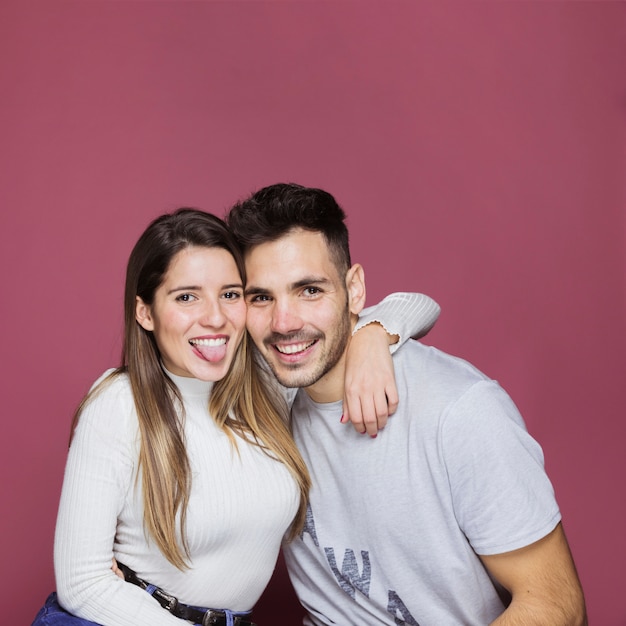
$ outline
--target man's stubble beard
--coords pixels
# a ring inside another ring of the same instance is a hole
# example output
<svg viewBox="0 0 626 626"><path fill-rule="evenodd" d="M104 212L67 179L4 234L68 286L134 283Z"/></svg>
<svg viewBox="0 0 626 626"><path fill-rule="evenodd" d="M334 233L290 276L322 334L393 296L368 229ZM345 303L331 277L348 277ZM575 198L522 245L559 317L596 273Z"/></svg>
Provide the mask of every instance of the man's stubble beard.
<svg viewBox="0 0 626 626"><path fill-rule="evenodd" d="M335 336L335 340L325 344L324 351L317 360L313 372L302 372L297 376L299 368L311 367L298 364L291 366L284 364L280 365L280 370L271 362L264 358L268 366L281 385L288 388L304 388L313 385L334 368L343 356L349 341L351 333L351 325L348 301L339 321L340 326ZM272 346L268 346L268 350L274 350ZM284 370L290 370L291 375ZM328 337L323 335L324 340Z"/></svg>

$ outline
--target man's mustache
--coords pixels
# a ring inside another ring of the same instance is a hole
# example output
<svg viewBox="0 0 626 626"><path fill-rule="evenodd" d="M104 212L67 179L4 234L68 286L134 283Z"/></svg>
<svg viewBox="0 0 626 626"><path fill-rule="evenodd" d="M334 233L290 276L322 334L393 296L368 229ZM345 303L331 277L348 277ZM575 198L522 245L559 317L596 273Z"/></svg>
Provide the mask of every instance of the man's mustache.
<svg viewBox="0 0 626 626"><path fill-rule="evenodd" d="M274 332L264 338L264 344L271 344L285 342L293 342L297 343L302 342L309 342L321 339L324 337L323 333L305 333L301 331L287 334L278 333Z"/></svg>

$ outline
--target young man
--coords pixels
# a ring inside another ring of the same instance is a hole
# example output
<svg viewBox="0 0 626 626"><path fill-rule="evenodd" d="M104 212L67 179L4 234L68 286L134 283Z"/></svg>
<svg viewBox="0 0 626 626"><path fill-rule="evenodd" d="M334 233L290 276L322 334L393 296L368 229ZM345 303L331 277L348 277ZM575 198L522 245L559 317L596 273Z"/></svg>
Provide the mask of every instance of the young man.
<svg viewBox="0 0 626 626"><path fill-rule="evenodd" d="M301 537L285 547L286 560L297 594L308 612L307 625L336 624L344 625L405 624L424 626L506 624L586 625L584 597L561 524L559 509L544 469L541 448L527 433L522 418L504 390L466 362L411 340L395 352L393 359L399 396L398 410L381 435L373 440L341 425L346 348L352 328L366 300L363 267L351 264L343 212L331 195L321 190L280 183L261 190L231 209L228 221L246 252L248 317L247 326L260 352L280 382L287 387L301 387L292 410L294 434L313 478L307 523Z"/></svg>

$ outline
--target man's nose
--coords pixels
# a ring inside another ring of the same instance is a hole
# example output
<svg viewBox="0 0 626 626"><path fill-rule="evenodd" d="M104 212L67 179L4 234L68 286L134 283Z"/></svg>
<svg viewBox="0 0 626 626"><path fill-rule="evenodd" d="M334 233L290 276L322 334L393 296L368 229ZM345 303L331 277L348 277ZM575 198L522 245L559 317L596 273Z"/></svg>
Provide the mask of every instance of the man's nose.
<svg viewBox="0 0 626 626"><path fill-rule="evenodd" d="M300 330L303 326L303 322L296 306L289 302L276 302L272 314L272 331L282 334L288 334L292 332Z"/></svg>

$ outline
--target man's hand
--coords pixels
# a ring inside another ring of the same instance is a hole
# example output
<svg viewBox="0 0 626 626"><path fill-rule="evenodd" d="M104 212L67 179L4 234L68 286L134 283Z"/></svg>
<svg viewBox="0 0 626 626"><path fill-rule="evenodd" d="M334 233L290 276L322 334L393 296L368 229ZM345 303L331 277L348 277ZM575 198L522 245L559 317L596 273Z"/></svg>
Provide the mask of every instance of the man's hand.
<svg viewBox="0 0 626 626"><path fill-rule="evenodd" d="M393 365L388 345L397 342L398 336L389 335L379 323L370 323L356 332L351 338L346 357L344 396L342 422L346 423L350 421L358 432L375 437L380 429L384 428L389 417L396 411L398 404L398 396Z"/></svg>

